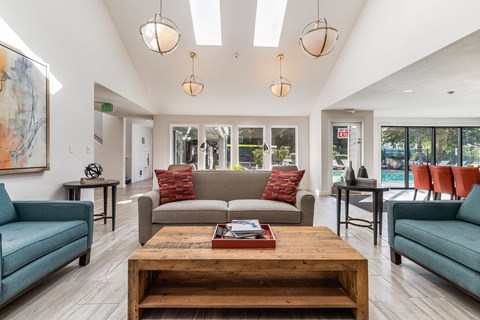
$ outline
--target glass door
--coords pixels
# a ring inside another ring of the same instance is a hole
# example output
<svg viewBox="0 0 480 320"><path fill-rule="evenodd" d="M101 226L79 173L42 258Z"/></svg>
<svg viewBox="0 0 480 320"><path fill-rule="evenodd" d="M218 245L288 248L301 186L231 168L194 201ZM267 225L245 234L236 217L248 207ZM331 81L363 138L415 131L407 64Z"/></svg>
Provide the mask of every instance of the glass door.
<svg viewBox="0 0 480 320"><path fill-rule="evenodd" d="M333 123L332 128L333 132L332 139L333 137L332 146L332 182L337 182L341 180L341 176L346 168L349 166L349 161L352 161L352 167L357 175L359 167L362 165L362 127L361 123Z"/></svg>

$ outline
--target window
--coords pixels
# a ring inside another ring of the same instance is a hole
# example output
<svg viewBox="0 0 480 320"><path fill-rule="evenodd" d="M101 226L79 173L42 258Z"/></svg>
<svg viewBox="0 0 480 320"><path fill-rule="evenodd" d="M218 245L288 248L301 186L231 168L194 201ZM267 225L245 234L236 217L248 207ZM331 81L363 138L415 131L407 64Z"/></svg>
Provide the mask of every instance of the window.
<svg viewBox="0 0 480 320"><path fill-rule="evenodd" d="M198 169L198 128L191 126L172 126L173 150L173 164L194 164Z"/></svg>
<svg viewBox="0 0 480 320"><path fill-rule="evenodd" d="M436 147L435 150L436 162L435 160L436 165L458 165L458 128L435 128L435 143Z"/></svg>
<svg viewBox="0 0 480 320"><path fill-rule="evenodd" d="M296 128L283 128L271 128L271 143L270 148L272 165L297 165L296 136Z"/></svg>
<svg viewBox="0 0 480 320"><path fill-rule="evenodd" d="M230 169L231 165L231 127L227 126L206 126L205 129L206 142L200 150L200 151L205 153L205 169L218 169L223 170Z"/></svg>
<svg viewBox="0 0 480 320"><path fill-rule="evenodd" d="M240 127L238 130L238 165L244 169L264 169L264 152L263 148L264 138L264 127ZM239 167L235 169L240 169Z"/></svg>
<svg viewBox="0 0 480 320"><path fill-rule="evenodd" d="M480 128L462 128L462 166L479 167L480 165Z"/></svg>
<svg viewBox="0 0 480 320"><path fill-rule="evenodd" d="M446 165L455 166L459 165L476 167L480 167L480 128L436 127L382 127L381 132L381 167L382 173L381 177L382 183L388 186L403 188L413 187L413 177L410 168L410 164L423 164ZM407 167L404 163L408 163Z"/></svg>
<svg viewBox="0 0 480 320"><path fill-rule="evenodd" d="M381 136L381 143L382 147L381 152L381 179L383 184L393 187L405 187L405 135L406 129L403 127L382 127Z"/></svg>

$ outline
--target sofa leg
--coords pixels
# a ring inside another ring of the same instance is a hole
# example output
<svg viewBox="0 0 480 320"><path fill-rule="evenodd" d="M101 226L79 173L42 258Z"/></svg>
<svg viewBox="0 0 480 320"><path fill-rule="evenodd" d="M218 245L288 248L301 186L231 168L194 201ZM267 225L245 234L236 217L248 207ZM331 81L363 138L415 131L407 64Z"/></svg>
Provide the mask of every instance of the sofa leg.
<svg viewBox="0 0 480 320"><path fill-rule="evenodd" d="M397 265L401 264L401 255L391 247L390 248L390 258L393 264Z"/></svg>
<svg viewBox="0 0 480 320"><path fill-rule="evenodd" d="M80 256L79 260L79 264L80 266L84 266L88 265L90 261L90 257L91 249L89 249L81 256Z"/></svg>

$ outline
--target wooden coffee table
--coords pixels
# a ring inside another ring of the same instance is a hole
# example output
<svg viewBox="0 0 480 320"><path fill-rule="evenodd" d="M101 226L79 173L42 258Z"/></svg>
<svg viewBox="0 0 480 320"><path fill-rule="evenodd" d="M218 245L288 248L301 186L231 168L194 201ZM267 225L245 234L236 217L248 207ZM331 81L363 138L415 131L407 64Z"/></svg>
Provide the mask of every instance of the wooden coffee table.
<svg viewBox="0 0 480 320"><path fill-rule="evenodd" d="M149 308L351 308L358 319L368 319L368 260L326 227L272 227L277 239L276 248L268 249L212 249L210 241L215 227L171 227L163 228L141 248L132 254L128 262L128 319L140 319L143 311Z"/></svg>

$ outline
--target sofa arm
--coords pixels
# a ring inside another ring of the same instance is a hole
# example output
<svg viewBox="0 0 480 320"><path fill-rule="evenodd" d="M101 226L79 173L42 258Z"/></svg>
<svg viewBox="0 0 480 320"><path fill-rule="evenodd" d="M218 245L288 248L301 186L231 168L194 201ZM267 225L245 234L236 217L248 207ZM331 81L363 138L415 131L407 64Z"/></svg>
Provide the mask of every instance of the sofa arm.
<svg viewBox="0 0 480 320"><path fill-rule="evenodd" d="M13 201L14 206L17 214L18 221L61 221L82 220L87 222L88 230L88 235L87 248L90 248L92 244L93 234L93 225L94 209L92 201Z"/></svg>
<svg viewBox="0 0 480 320"><path fill-rule="evenodd" d="M388 241L390 246L393 247L393 241L395 233L395 221L401 219L426 220L456 220L456 215L463 201L450 201L442 200L440 201L391 201L388 210Z"/></svg>
<svg viewBox="0 0 480 320"><path fill-rule="evenodd" d="M302 189L298 189L296 193L296 200L295 207L301 211L301 220L299 224L307 226L313 226L314 212L315 198L313 194Z"/></svg>
<svg viewBox="0 0 480 320"><path fill-rule="evenodd" d="M139 236L139 241L142 245L150 239L152 235L152 217L153 209L160 205L160 189L155 189L143 195L138 198L138 214Z"/></svg>

